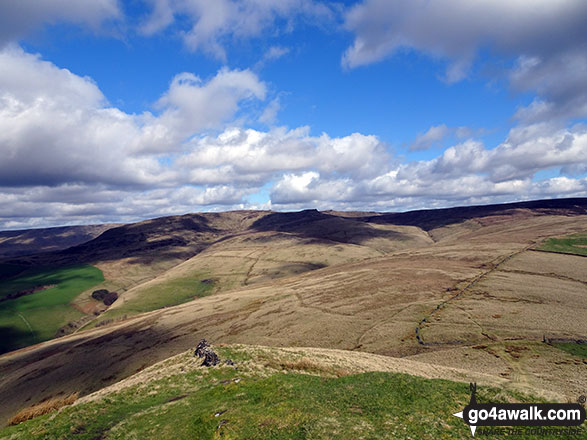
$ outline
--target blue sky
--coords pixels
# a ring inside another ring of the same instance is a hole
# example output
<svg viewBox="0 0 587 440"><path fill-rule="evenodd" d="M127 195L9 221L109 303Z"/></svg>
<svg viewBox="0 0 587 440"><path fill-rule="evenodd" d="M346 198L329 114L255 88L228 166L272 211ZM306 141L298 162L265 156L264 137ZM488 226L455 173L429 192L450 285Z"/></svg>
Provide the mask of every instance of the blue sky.
<svg viewBox="0 0 587 440"><path fill-rule="evenodd" d="M0 162L0 229L127 221L186 212L237 209L293 210L306 208L387 211L587 195L587 8L585 1L496 0L471 3L465 0L371 0L336 2L309 0L147 0L78 2L74 0L24 0L0 5Z"/></svg>

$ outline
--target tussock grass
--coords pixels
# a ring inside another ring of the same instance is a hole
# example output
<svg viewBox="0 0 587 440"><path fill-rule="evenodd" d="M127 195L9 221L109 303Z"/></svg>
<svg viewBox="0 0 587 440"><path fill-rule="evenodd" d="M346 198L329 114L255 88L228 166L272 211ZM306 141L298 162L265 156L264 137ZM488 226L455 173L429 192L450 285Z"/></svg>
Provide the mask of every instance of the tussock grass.
<svg viewBox="0 0 587 440"><path fill-rule="evenodd" d="M326 366L306 358L302 358L297 360L281 360L273 358L269 358L262 364L267 368L279 370L286 370L296 372L302 372L320 375L324 375L340 377L350 376L353 373L348 370L332 366Z"/></svg>
<svg viewBox="0 0 587 440"><path fill-rule="evenodd" d="M27 408L21 410L8 421L8 425L12 426L17 425L28 420L30 420L39 416L49 414L58 410L65 406L73 404L78 398L78 392L66 396L53 398Z"/></svg>

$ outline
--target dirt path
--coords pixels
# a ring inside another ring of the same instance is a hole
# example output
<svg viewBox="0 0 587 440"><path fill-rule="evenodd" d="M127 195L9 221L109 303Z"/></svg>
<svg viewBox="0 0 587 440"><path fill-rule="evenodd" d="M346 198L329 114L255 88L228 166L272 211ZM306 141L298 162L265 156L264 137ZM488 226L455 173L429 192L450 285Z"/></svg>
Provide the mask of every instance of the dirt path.
<svg viewBox="0 0 587 440"><path fill-rule="evenodd" d="M244 280L243 283L244 287L249 285L249 280L252 274L252 272L255 266L259 261L261 257L259 256L255 257L251 257L251 255L255 254L255 253L264 251L265 249L264 247L263 249L254 251L244 257L246 258L254 260L253 261L247 272Z"/></svg>
<svg viewBox="0 0 587 440"><path fill-rule="evenodd" d="M422 336L422 330L425 323L429 322L433 315L440 310L455 300L459 298L479 282L500 268L504 264L514 257L525 252L536 243L533 243L520 250L503 257L487 271L483 272L472 279L464 288L460 290L454 295L448 299L443 301L425 317L419 322L416 328L415 333L418 344L423 345L431 345L425 342ZM490 336L482 332L483 335L491 340L493 340Z"/></svg>

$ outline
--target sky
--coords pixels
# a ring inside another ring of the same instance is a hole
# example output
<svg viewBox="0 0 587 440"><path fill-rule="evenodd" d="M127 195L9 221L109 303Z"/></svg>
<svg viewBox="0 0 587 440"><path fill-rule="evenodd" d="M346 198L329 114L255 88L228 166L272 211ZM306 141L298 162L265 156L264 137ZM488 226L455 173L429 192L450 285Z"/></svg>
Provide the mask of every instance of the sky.
<svg viewBox="0 0 587 440"><path fill-rule="evenodd" d="M580 0L372 0L331 2L308 0L22 0L0 2L0 230L132 221L191 212L242 209L297 210L301 209L397 211L587 195L587 2Z"/></svg>

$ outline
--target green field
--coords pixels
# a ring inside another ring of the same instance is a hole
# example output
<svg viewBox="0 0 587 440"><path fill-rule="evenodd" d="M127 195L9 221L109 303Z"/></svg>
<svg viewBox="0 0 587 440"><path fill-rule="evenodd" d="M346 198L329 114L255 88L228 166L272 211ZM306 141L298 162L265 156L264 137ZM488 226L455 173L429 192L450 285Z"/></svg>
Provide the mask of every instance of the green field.
<svg viewBox="0 0 587 440"><path fill-rule="evenodd" d="M92 266L84 265L57 269L53 268L30 269L0 283L0 299L16 292L42 286L55 286L50 288L9 300L0 301L0 353L12 350L53 338L60 327L84 315L71 306L70 302L82 292L104 281L103 272Z"/></svg>
<svg viewBox="0 0 587 440"><path fill-rule="evenodd" d="M587 344L569 343L553 343L552 345L562 350L575 356L581 357L587 359Z"/></svg>
<svg viewBox="0 0 587 440"><path fill-rule="evenodd" d="M215 283L209 280L205 274L197 273L190 276L174 279L163 282L159 282L148 287L142 288L140 292L136 297L128 299L120 306L107 311L101 315L99 319L89 325L94 326L95 324L124 316L130 316L167 307L178 305L192 300L196 298L207 296L212 292Z"/></svg>
<svg viewBox="0 0 587 440"><path fill-rule="evenodd" d="M468 384L436 379L430 380L403 374L375 372L337 376L326 369L313 370L312 364L294 363L279 365L279 361L262 351L250 362L240 353L227 349L219 349L220 358L231 357L237 365L210 368L198 367L200 360L194 359L190 353L165 361L151 379L137 381L135 385L105 395L93 401L67 407L57 414L48 414L0 431L0 438L23 439L178 439L349 439L442 439L471 438L469 427L451 414L463 410L470 397ZM539 400L492 388L479 387L477 397L480 402L535 401ZM522 439L539 437L515 436Z"/></svg>
<svg viewBox="0 0 587 440"><path fill-rule="evenodd" d="M560 238L551 238L545 241L539 249L552 252L571 254L587 256L587 233L579 233Z"/></svg>

